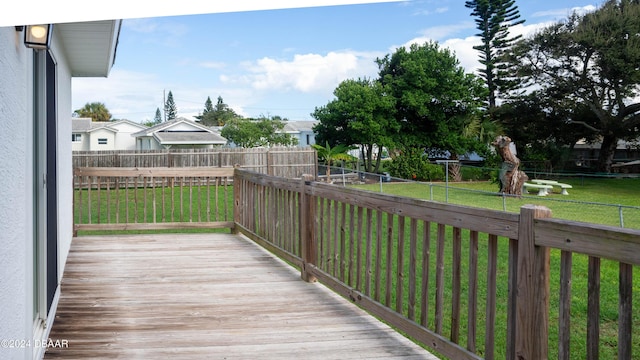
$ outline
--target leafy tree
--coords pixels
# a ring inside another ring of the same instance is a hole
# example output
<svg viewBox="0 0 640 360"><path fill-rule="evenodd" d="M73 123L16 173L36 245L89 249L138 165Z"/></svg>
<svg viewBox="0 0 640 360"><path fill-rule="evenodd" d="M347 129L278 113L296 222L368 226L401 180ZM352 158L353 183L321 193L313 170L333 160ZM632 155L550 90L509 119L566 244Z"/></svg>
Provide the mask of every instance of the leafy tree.
<svg viewBox="0 0 640 360"><path fill-rule="evenodd" d="M221 135L234 143L240 147L249 148L267 146L275 146L279 145L286 146L297 145L297 139L283 131L285 124L282 120L264 117L257 119L248 119L237 117L229 120L225 125L221 131Z"/></svg>
<svg viewBox="0 0 640 360"><path fill-rule="evenodd" d="M177 107L174 100L173 95L171 91L169 91L167 97L167 99L165 103L165 108L166 120L169 121L176 119L177 115Z"/></svg>
<svg viewBox="0 0 640 360"><path fill-rule="evenodd" d="M388 94L395 99L395 118L399 125L399 130L394 136L394 143L404 147L421 149L435 156L444 156L448 154L450 159L457 159L459 155L477 150L481 144L477 138L464 136L464 129L477 115L487 91L480 78L464 71L455 55L445 48L440 48L436 42L429 42L422 45L412 44L409 49L400 46L394 53L378 60L380 81L388 90ZM452 175L457 179L459 172L455 166L451 166Z"/></svg>
<svg viewBox="0 0 640 360"><path fill-rule="evenodd" d="M155 114L154 118L153 125L157 125L161 123L162 123L162 116L161 112L159 108L157 108Z"/></svg>
<svg viewBox="0 0 640 360"><path fill-rule="evenodd" d="M334 91L335 99L324 106L316 109L311 115L320 122L314 127L317 143L355 145L360 147L365 171L370 172L378 172L380 165L381 156L377 156L374 163L374 149L381 153L384 147L392 145L392 137L399 127L392 115L393 109L393 98L386 96L382 84L378 82L364 79L344 80Z"/></svg>
<svg viewBox="0 0 640 360"><path fill-rule="evenodd" d="M355 149L356 147L343 144L338 144L334 146L330 146L328 142L325 142L325 146L317 144L310 145L316 150L318 154L318 158L324 160L326 165L326 182L332 182L330 177L332 164L336 161L351 161L356 159L352 155L348 154L349 151Z"/></svg>
<svg viewBox="0 0 640 360"><path fill-rule="evenodd" d="M532 162L544 164L544 170L553 172L553 168L564 167L571 153L572 148L579 139L585 138L594 139L586 128L577 128L570 122L574 119L579 119L592 123L597 120L584 105L567 102L562 99L554 99L535 91L530 94L511 99L496 109L495 115L502 125L504 132L508 134L518 146L518 157L526 160L525 167L531 168Z"/></svg>
<svg viewBox="0 0 640 360"><path fill-rule="evenodd" d="M113 118L111 114L107 108L104 103L98 102L90 102L92 103L87 103L81 108L74 111L74 116L79 117L91 118L93 122L94 121L99 122L104 122L109 121Z"/></svg>
<svg viewBox="0 0 640 360"><path fill-rule="evenodd" d="M522 36L509 37L509 27L524 23L525 19L520 19L519 12L514 0L474 0L465 2L466 7L472 9L471 15L475 17L476 28L480 32L476 35L481 38L482 44L472 47L480 53L480 63L484 66L480 71L481 77L485 80L488 90L488 106L490 110L496 107L496 94L500 88L508 87L509 83L506 78L506 71L505 52Z"/></svg>
<svg viewBox="0 0 640 360"><path fill-rule="evenodd" d="M637 100L640 90L640 2L636 0L608 0L602 7L591 13L580 15L574 13L565 21L554 24L518 44L514 49L514 59L518 67L518 75L527 81L522 86L536 85L543 96L553 99L561 99L561 103L576 103L593 114L586 119L572 118L568 120L575 130L588 130L601 141L597 170L609 173L618 141L636 139L640 134L640 104ZM588 119L597 119L594 123Z"/></svg>
<svg viewBox="0 0 640 360"><path fill-rule="evenodd" d="M215 106L213 106L209 97L205 103L205 108L202 115L197 117L202 124L209 126L224 126L227 122L243 118L239 115L225 103L220 95L217 99L217 102Z"/></svg>

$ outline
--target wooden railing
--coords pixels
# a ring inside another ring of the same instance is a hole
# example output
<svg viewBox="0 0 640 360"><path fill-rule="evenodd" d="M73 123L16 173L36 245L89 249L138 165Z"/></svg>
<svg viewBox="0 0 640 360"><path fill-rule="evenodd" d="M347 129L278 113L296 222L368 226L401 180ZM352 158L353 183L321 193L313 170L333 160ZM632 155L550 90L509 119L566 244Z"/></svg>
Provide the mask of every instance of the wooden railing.
<svg viewBox="0 0 640 360"><path fill-rule="evenodd" d="M598 359L602 346L614 346L618 359L632 359L632 346L640 337L633 315L633 272L640 263L640 231L554 219L545 207L524 206L519 213L507 213L375 193L313 181L313 176L302 179L287 179L234 168L81 168L75 170L74 225L76 230L102 230L202 228L223 227L240 232L300 269L302 278L308 281L319 281L439 354L454 359L544 359L548 358L571 359L571 347L585 346L588 359ZM611 304L603 305L601 287L612 287L609 279L600 284L605 262L608 274L612 261L617 272L615 319L606 321L606 329L601 329L604 317L610 318ZM571 322L573 297L586 297L589 305L572 311L586 313L586 324ZM572 294L572 284L583 272L587 272L588 294ZM603 345L600 335L613 330L618 334L616 340ZM576 330L585 331L585 339L576 339ZM577 270L576 263L587 263L585 271ZM550 262L550 253L560 261Z"/></svg>
<svg viewBox="0 0 640 360"><path fill-rule="evenodd" d="M308 281L318 280L441 355L454 359L504 358L509 359L570 359L571 330L588 327L586 342L588 359L597 359L600 345L600 262L605 259L619 263L618 340L616 346L619 359L631 359L632 338L638 339L638 329L633 329L632 304L632 267L640 264L640 231L552 219L548 208L525 205L518 214L458 206L368 192L306 180L289 180L239 170L234 177L236 229L301 269L302 278ZM571 324L572 259L577 256L589 258L588 324ZM561 252L559 267L551 270L550 251ZM557 326L557 355L554 347L549 349L550 331ZM557 310L550 307L551 295L559 299ZM551 276L559 277L559 284L553 284L554 294L550 292ZM495 332L497 322L506 323L505 332ZM550 314L557 318L557 325L550 323Z"/></svg>
<svg viewBox="0 0 640 360"><path fill-rule="evenodd" d="M74 168L74 233L83 230L145 230L203 228L234 228L232 201L232 183L234 168L202 168Z"/></svg>

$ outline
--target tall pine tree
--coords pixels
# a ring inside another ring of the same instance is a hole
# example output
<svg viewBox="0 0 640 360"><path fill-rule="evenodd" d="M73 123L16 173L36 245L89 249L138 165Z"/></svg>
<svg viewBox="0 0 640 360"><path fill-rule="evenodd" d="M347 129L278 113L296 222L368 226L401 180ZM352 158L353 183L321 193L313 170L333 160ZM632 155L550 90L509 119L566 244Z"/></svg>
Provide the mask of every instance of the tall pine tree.
<svg viewBox="0 0 640 360"><path fill-rule="evenodd" d="M506 75L507 67L505 59L506 52L514 42L522 36L509 37L509 27L524 23L525 19L520 19L519 11L514 0L473 0L464 2L466 7L472 9L471 15L475 17L476 28L480 31L476 35L481 38L482 44L473 48L480 52L480 62L484 67L480 70L481 76L485 81L489 91L487 105L490 110L496 107L497 92L510 86Z"/></svg>
<svg viewBox="0 0 640 360"><path fill-rule="evenodd" d="M169 91L166 102L165 103L165 112L166 120L169 121L174 120L177 116L177 107L174 101L174 99L171 91Z"/></svg>
<svg viewBox="0 0 640 360"><path fill-rule="evenodd" d="M157 108L155 114L153 124L156 125L160 124L162 121L162 116L161 112L159 108Z"/></svg>

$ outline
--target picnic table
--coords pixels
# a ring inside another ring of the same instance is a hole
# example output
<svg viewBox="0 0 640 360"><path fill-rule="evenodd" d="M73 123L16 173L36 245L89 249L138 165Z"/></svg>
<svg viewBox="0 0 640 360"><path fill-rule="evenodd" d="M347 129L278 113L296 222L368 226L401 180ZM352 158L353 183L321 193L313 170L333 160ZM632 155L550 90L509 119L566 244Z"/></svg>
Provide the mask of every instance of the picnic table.
<svg viewBox="0 0 640 360"><path fill-rule="evenodd" d="M530 180L532 183L542 185L548 185L552 187L559 187L561 190L561 194L564 195L569 195L567 189L572 188L572 185L558 182L558 181L553 180L533 179L535 180ZM546 191L551 191L551 189L546 189Z"/></svg>

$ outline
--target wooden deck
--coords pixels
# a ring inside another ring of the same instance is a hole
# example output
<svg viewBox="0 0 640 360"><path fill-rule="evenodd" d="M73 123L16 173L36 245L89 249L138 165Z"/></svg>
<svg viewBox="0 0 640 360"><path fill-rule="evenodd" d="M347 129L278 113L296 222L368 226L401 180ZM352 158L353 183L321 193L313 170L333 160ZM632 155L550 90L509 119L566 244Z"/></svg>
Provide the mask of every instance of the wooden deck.
<svg viewBox="0 0 640 360"><path fill-rule="evenodd" d="M186 359L284 359L295 358L316 359L433 359L437 358L354 305L318 283L312 284L301 281L299 272L242 236L226 234L204 234L192 235L172 234L162 235L91 236L74 238L62 282L60 302L50 336L51 341L68 341L68 347L47 349L44 359L157 358Z"/></svg>

